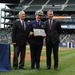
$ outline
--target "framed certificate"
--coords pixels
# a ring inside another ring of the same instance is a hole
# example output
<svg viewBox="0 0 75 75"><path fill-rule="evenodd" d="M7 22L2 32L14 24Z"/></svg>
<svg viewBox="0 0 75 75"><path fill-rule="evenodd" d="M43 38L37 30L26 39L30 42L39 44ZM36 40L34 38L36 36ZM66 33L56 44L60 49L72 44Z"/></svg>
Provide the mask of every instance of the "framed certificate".
<svg viewBox="0 0 75 75"><path fill-rule="evenodd" d="M44 29L33 29L33 32L34 36L46 36L45 31Z"/></svg>

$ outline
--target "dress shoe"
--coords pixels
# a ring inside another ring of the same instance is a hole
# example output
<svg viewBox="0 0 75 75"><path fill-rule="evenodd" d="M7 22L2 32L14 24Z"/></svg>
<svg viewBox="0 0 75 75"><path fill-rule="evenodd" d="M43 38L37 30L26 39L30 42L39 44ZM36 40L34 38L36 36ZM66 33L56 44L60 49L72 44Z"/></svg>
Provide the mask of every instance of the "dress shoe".
<svg viewBox="0 0 75 75"><path fill-rule="evenodd" d="M34 65L32 66L31 64L31 69L34 69Z"/></svg>
<svg viewBox="0 0 75 75"><path fill-rule="evenodd" d="M38 65L36 65L36 69L38 69L39 71L40 67L39 65Z"/></svg>
<svg viewBox="0 0 75 75"><path fill-rule="evenodd" d="M54 67L54 70L58 70L58 67Z"/></svg>
<svg viewBox="0 0 75 75"><path fill-rule="evenodd" d="M25 68L23 67L19 67L19 69L21 69L25 70Z"/></svg>
<svg viewBox="0 0 75 75"><path fill-rule="evenodd" d="M31 67L31 69L34 69L34 67Z"/></svg>
<svg viewBox="0 0 75 75"><path fill-rule="evenodd" d="M17 67L13 67L13 70L17 70L18 68Z"/></svg>
<svg viewBox="0 0 75 75"><path fill-rule="evenodd" d="M37 67L35 68L39 70L40 68L41 67Z"/></svg>
<svg viewBox="0 0 75 75"><path fill-rule="evenodd" d="M52 69L49 67L47 67L47 70Z"/></svg>

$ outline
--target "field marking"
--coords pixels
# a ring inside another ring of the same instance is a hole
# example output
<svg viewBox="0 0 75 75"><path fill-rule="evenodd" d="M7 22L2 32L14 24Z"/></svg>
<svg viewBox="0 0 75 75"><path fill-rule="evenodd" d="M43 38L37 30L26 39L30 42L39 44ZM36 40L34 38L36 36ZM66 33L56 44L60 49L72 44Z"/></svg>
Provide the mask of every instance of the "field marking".
<svg viewBox="0 0 75 75"><path fill-rule="evenodd" d="M30 50L27 50L26 53L25 60L30 60ZM59 50L72 50L64 47L59 47ZM39 59L44 60L46 59L46 56L40 56L42 57ZM46 47L43 46L42 51L43 52L47 51L46 50ZM11 52L11 59L13 59L13 52ZM25 46L28 47L29 49L29 46ZM20 58L19 57L19 59L20 59Z"/></svg>

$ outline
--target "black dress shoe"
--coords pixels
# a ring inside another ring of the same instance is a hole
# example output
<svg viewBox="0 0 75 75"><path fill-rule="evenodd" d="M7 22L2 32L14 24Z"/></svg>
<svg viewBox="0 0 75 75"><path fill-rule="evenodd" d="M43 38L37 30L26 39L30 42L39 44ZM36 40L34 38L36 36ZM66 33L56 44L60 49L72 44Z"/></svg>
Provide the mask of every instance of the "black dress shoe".
<svg viewBox="0 0 75 75"><path fill-rule="evenodd" d="M34 69L34 67L31 67L31 69Z"/></svg>
<svg viewBox="0 0 75 75"><path fill-rule="evenodd" d="M58 70L58 67L54 67L54 70Z"/></svg>
<svg viewBox="0 0 75 75"><path fill-rule="evenodd" d="M36 64L36 69L38 69L39 71L40 67L39 65L37 66Z"/></svg>
<svg viewBox="0 0 75 75"><path fill-rule="evenodd" d="M47 70L52 69L49 67L47 67Z"/></svg>
<svg viewBox="0 0 75 75"><path fill-rule="evenodd" d="M33 65L35 64L31 65L31 69L34 69L35 65Z"/></svg>
<svg viewBox="0 0 75 75"><path fill-rule="evenodd" d="M35 68L39 70L40 68L41 67L37 67Z"/></svg>
<svg viewBox="0 0 75 75"><path fill-rule="evenodd" d="M23 67L19 67L19 69L21 69L25 70L25 68Z"/></svg>
<svg viewBox="0 0 75 75"><path fill-rule="evenodd" d="M18 68L17 67L13 67L13 70L17 70Z"/></svg>

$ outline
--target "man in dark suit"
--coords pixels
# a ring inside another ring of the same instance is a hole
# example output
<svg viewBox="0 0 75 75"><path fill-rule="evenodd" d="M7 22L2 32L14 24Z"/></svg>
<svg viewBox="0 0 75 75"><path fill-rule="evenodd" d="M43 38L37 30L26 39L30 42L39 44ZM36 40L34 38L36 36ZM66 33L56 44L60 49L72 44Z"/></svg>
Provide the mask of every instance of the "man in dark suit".
<svg viewBox="0 0 75 75"><path fill-rule="evenodd" d="M54 11L50 10L47 12L48 18L49 19L45 21L45 25L46 39L46 54L47 60L46 58L47 62L47 69L51 69L51 54L53 50L54 62L54 69L57 70L58 68L58 50L59 44L60 40L59 42L59 38L61 31L61 26L59 22L57 20L53 19L53 12Z"/></svg>
<svg viewBox="0 0 75 75"><path fill-rule="evenodd" d="M14 69L18 69L18 57L20 53L20 60L19 65L19 69L24 69L24 62L26 49L27 35L28 35L27 32L27 23L28 22L24 21L25 17L25 12L24 11L20 11L18 15L19 17L20 18L13 23L12 32L12 43L14 46L14 54L13 63L13 67Z"/></svg>
<svg viewBox="0 0 75 75"><path fill-rule="evenodd" d="M36 69L40 69L40 58L43 44L43 36L34 35L34 33L33 29L44 29L44 22L41 21L41 18L43 14L43 11L39 10L38 9L35 13L36 19L30 22L29 27L29 42L30 46L31 58L31 69L34 69L36 64Z"/></svg>

